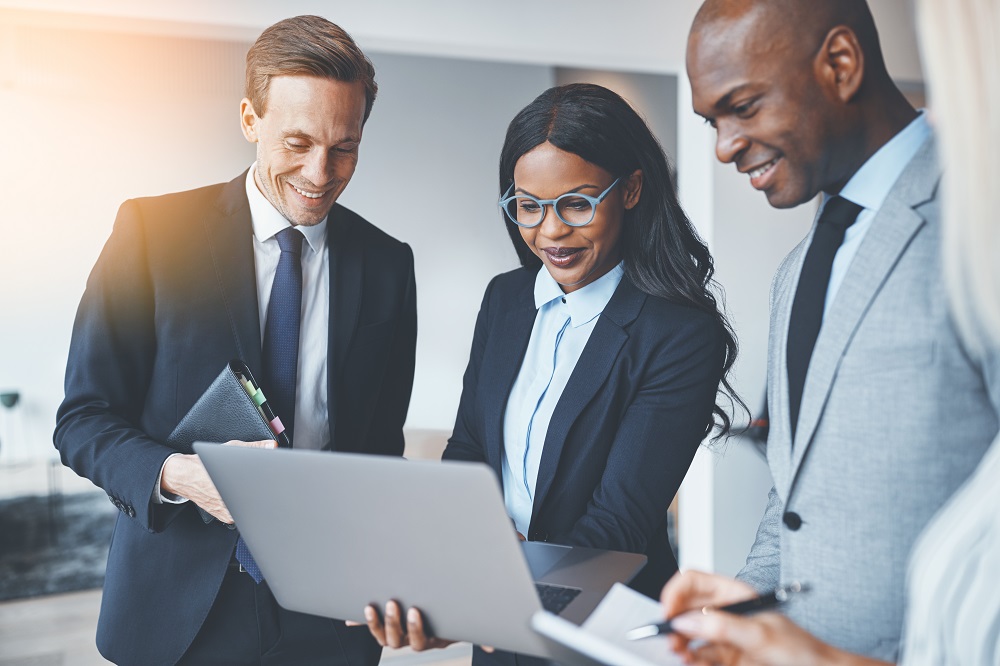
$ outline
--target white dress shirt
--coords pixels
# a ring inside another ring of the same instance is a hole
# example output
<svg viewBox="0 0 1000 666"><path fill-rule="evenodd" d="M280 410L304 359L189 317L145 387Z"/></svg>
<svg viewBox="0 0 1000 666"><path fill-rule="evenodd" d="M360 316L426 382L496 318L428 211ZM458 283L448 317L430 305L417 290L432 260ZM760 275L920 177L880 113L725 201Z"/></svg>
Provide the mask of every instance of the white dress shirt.
<svg viewBox="0 0 1000 666"><path fill-rule="evenodd" d="M846 230L845 237L836 254L832 267L824 308L824 318L828 312L851 264L878 211L901 174L931 133L925 115L923 111L914 120L869 158L844 186L839 195L863 208L853 225ZM832 197L824 194L823 205Z"/></svg>
<svg viewBox="0 0 1000 666"><path fill-rule="evenodd" d="M538 310L525 356L507 402L504 421L504 455L502 459L502 474L505 505L520 534L528 535L538 470L547 431L556 406L601 314L620 283L624 270L620 264L596 281L567 295L544 267L540 268L535 280L534 299Z"/></svg>
<svg viewBox="0 0 1000 666"><path fill-rule="evenodd" d="M329 308L329 260L326 248L326 219L317 225L298 228L305 238L301 258L303 281L294 424L294 448L321 449L330 442L328 414L327 367ZM246 180L246 191L251 215L260 334L263 339L268 302L280 254L276 234L292 224L281 215L259 190L254 179L256 168L256 162L249 169ZM187 499L161 494L162 467L153 499L160 503L183 503Z"/></svg>
<svg viewBox="0 0 1000 666"><path fill-rule="evenodd" d="M327 219L313 226L296 228L305 236L301 258L303 280L294 423L294 449L321 449L330 442L327 393L327 354L329 334L329 259L327 249ZM254 256L261 337L263 337L270 294L280 254L276 233L292 225L273 206L257 188L254 178L256 163L248 171L246 185L254 236Z"/></svg>

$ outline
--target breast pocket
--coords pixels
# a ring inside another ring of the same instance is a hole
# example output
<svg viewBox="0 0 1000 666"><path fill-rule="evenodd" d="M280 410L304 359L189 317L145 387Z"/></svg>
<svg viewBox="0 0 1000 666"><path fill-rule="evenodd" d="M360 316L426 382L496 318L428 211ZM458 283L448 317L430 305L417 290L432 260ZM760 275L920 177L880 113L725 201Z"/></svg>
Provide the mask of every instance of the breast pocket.
<svg viewBox="0 0 1000 666"><path fill-rule="evenodd" d="M395 329L396 321L391 319L371 324L363 325L357 329L350 351L351 354L369 350L387 350L388 346L392 339Z"/></svg>
<svg viewBox="0 0 1000 666"><path fill-rule="evenodd" d="M864 376L891 374L904 375L912 373L920 373L934 362L935 346L932 340L894 345L881 345L849 350L842 366L842 372Z"/></svg>

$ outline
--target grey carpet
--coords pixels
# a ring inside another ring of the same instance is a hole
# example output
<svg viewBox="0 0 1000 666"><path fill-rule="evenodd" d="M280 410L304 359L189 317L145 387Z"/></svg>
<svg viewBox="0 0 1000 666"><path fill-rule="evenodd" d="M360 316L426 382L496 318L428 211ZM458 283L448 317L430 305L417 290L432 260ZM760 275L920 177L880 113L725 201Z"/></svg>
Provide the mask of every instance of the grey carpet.
<svg viewBox="0 0 1000 666"><path fill-rule="evenodd" d="M102 587L109 545L117 510L100 491L54 497L34 496L21 497L0 501L0 601Z"/></svg>

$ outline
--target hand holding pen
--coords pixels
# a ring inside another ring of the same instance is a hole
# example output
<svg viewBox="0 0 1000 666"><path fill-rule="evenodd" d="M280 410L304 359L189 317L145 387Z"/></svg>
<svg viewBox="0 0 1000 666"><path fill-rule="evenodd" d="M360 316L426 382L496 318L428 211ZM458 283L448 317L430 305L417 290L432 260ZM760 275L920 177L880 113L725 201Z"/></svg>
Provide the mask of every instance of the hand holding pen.
<svg viewBox="0 0 1000 666"><path fill-rule="evenodd" d="M735 615L745 615L775 608L783 603L795 594L808 591L808 586L797 581L762 594L751 597L741 601L713 608L706 606L701 607L702 615L714 611L723 612ZM683 633L682 629L683 623L678 626L674 626L679 616L674 616L664 622L637 627L626 634L627 640L637 640L653 636L679 632Z"/></svg>
<svg viewBox="0 0 1000 666"><path fill-rule="evenodd" d="M665 617L671 618L671 628L675 633L667 634L669 646L689 664L767 664L771 666L801 666L805 664L868 664L878 663L866 660L858 661L856 655L850 655L820 641L781 613L765 612L749 615L737 615L722 611L725 605L746 601L758 594L747 584L728 577L694 571L687 571L673 577L664 588L661 597Z"/></svg>

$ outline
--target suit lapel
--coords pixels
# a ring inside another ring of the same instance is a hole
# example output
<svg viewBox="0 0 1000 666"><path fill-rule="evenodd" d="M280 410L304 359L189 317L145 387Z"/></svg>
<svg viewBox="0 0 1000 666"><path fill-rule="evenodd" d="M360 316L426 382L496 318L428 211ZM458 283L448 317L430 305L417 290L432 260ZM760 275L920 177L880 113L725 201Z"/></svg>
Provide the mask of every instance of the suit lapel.
<svg viewBox="0 0 1000 666"><path fill-rule="evenodd" d="M484 393L480 404L484 406L484 432L488 461L498 476L502 478L503 426L507 403L515 380L520 370L529 342L537 312L533 299L534 272L532 278L525 281L513 300L514 306L510 312L498 314L496 330L490 333L496 336L495 353L489 364L488 374L484 363L479 385Z"/></svg>
<svg viewBox="0 0 1000 666"><path fill-rule="evenodd" d="M533 503L532 520L536 515L551 487L566 440L572 426L606 380L629 336L626 329L637 317L647 296L631 284L627 278L623 278L597 323L570 377L553 413L545 439L545 444L540 461Z"/></svg>
<svg viewBox="0 0 1000 666"><path fill-rule="evenodd" d="M331 447L335 448L335 410L333 406L337 405L338 378L343 367L352 341L359 317L363 286L364 246L357 239L341 206L337 203L330 212L327 227L327 248L329 259L329 313L328 364L327 375Z"/></svg>
<svg viewBox="0 0 1000 666"><path fill-rule="evenodd" d="M768 403L768 411L771 424L767 444L767 456L774 483L782 497L787 497L791 477L790 472L792 450L786 356L787 342L791 308L800 272L811 237L811 233L790 253L787 270L778 271L773 289L773 311L769 336Z"/></svg>
<svg viewBox="0 0 1000 666"><path fill-rule="evenodd" d="M217 215L206 219L205 230L207 239L232 331L240 357L254 372L259 372L261 361L260 325L253 246L253 230L245 187L246 177L245 173L224 186L216 207Z"/></svg>
<svg viewBox="0 0 1000 666"><path fill-rule="evenodd" d="M861 321L907 247L926 221L917 208L934 197L939 176L934 152L933 141L929 140L916 155L891 191L872 223L837 293L817 339L803 392L799 423L793 448L792 473L796 473L810 445L832 387L841 359Z"/></svg>

